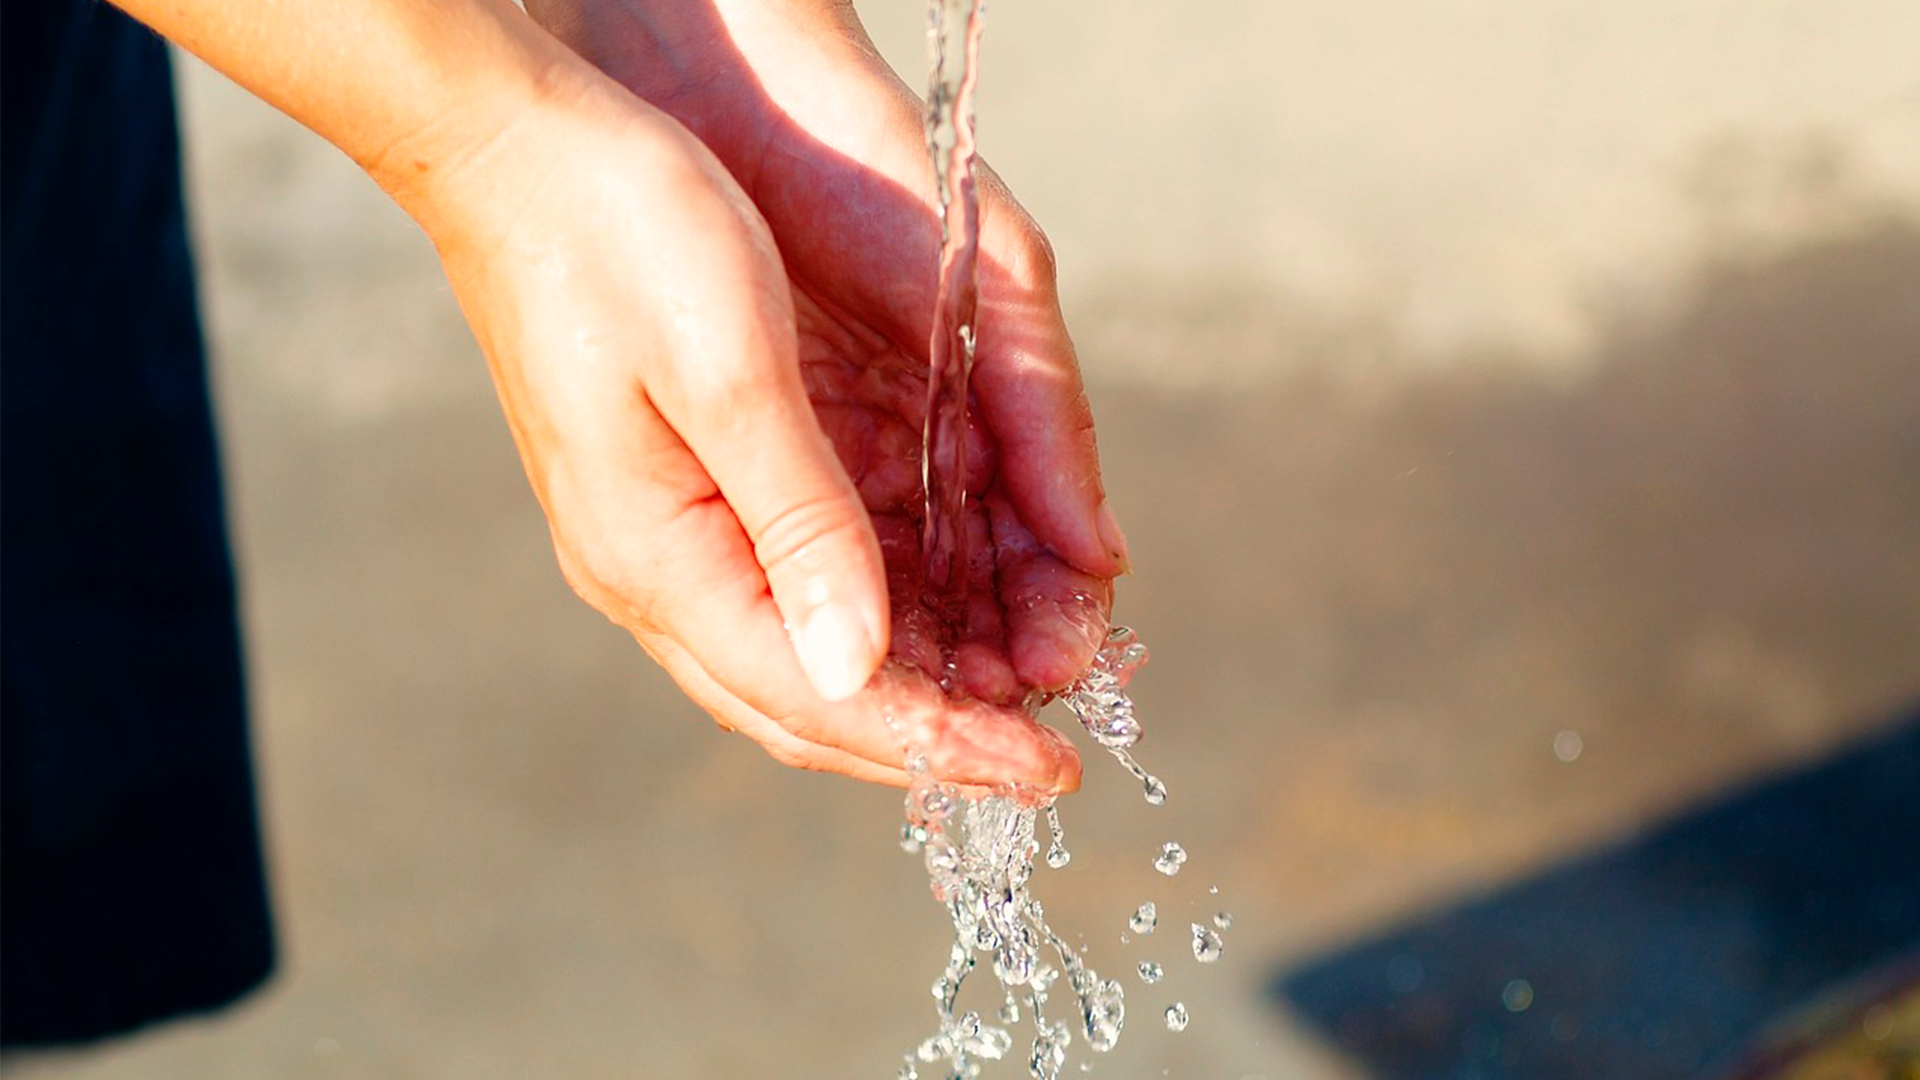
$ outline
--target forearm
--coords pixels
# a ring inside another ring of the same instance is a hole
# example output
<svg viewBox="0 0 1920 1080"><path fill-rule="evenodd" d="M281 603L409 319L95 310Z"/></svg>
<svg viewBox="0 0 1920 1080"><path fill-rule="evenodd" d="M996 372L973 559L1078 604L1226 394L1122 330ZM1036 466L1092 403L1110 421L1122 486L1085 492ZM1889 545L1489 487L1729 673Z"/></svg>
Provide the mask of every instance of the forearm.
<svg viewBox="0 0 1920 1080"><path fill-rule="evenodd" d="M417 219L439 213L448 180L536 104L593 75L577 57L504 0L114 0L119 6L327 139L357 162Z"/></svg>

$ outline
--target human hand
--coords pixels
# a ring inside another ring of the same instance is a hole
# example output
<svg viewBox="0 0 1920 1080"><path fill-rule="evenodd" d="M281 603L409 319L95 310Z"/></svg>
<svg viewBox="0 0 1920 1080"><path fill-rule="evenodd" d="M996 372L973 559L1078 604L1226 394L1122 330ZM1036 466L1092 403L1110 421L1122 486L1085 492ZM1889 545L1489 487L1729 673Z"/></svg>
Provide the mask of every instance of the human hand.
<svg viewBox="0 0 1920 1080"><path fill-rule="evenodd" d="M944 627L919 598L919 434L926 393L925 354L939 234L933 211L919 104L873 51L846 6L787 0L662 5L659 10L535 0L533 14L639 94L676 114L722 158L763 212L783 255L796 311L800 359L813 403L872 514L885 555L894 610L893 653L915 668L990 702L1015 703L1032 688L1056 689L1085 668L1104 633L1113 577L1124 568L1125 548L1100 487L1091 423L1055 294L1051 255L1041 234L990 171L983 171L980 339L972 405L978 422L969 439L973 589L964 627ZM951 672L942 669L941 640L958 640ZM916 700L931 697L931 686L909 679Z"/></svg>
<svg viewBox="0 0 1920 1080"><path fill-rule="evenodd" d="M786 763L903 784L903 738L925 752L936 776L976 784L1021 783L1052 791L1077 787L1078 760L1068 743L1011 706L1030 685L1057 685L1078 672L1104 624L1106 580L1070 568L1040 548L1004 491L982 490L978 571L985 584L956 659L967 701L940 692L939 628L907 604L888 619L886 593L916 598L915 449L925 378L858 318L829 308L789 280L765 224L718 162L679 126L609 86L585 91L503 133L451 178L445 213L422 215L491 366L530 479L547 512L565 576L583 597L633 634L699 704ZM1095 613L1068 641L1042 618L1071 608ZM867 683L890 639L907 663L890 664ZM999 633L1002 600L1011 607L1012 635Z"/></svg>
<svg viewBox="0 0 1920 1080"><path fill-rule="evenodd" d="M890 640L885 566L871 520L814 415L799 368L856 370L862 319L796 303L768 225L719 161L679 124L620 89L505 0L449 4L356 0L260 9L238 0L118 0L132 13L328 139L359 164L431 235L492 370L529 477L548 514L563 571L582 595L641 640L707 710L791 763L899 783L902 735L924 749L936 774L959 781L1071 789L1079 770L1070 746L1020 712L985 701L950 702L923 672L899 664L868 683ZM1002 540L1000 581L1023 581L1035 604L1063 580L1037 552ZM841 447L865 482L897 461L891 443ZM849 409L836 427L844 435L877 430Z"/></svg>

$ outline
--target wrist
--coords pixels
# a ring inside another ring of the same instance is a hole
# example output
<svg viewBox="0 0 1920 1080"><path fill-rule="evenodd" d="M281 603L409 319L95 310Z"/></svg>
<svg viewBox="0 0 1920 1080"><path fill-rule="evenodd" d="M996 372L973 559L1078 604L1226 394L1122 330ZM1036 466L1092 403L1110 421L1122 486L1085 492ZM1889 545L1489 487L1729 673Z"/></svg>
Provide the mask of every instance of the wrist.
<svg viewBox="0 0 1920 1080"><path fill-rule="evenodd" d="M559 142L556 120L570 112L604 77L525 17L492 46L484 60L434 80L425 93L407 105L405 118L377 136L342 140L327 134L404 210L436 240L457 219L466 219L511 187L513 175L542 165L542 160L525 157L525 143L545 129L552 129L548 141Z"/></svg>
<svg viewBox="0 0 1920 1080"><path fill-rule="evenodd" d="M677 119L735 169L754 156L780 124L783 110L772 102L792 103L795 87L817 86L850 67L871 66L891 76L848 0L718 0L708 3L687 3L682 0L527 0L527 12L559 40L634 94Z"/></svg>
<svg viewBox="0 0 1920 1080"><path fill-rule="evenodd" d="M524 81L486 99L471 102L362 165L431 238L444 255L483 253L498 248L514 233L586 186L599 188L608 180L646 191L684 176L697 183L703 160L712 160L684 130L577 57L555 45L563 57Z"/></svg>

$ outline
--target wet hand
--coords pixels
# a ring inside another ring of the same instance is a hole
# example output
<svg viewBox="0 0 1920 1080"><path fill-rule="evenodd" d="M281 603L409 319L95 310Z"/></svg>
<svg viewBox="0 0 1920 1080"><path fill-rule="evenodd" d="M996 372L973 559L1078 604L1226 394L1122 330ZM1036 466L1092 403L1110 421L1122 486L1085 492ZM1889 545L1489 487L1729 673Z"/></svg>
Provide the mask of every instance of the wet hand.
<svg viewBox="0 0 1920 1080"><path fill-rule="evenodd" d="M1003 496L985 492L976 526L993 535L990 597L1013 600L1012 634L968 627L962 678L981 694L956 702L939 690L939 664L881 663L891 642L902 656L923 660L932 628L908 606L889 607L889 584L911 596L910 487L917 488L914 366L853 312L831 309L789 275L765 221L721 165L678 124L609 86L572 92L497 137L448 178L438 212L422 214L489 362L529 477L548 515L562 569L575 590L639 641L707 711L787 764L903 784L903 737L923 748L936 774L968 783L1077 787L1079 761L1066 741L1011 706L1024 686L1066 679L1072 659L1022 627L1021 618L1071 591L1104 608L1104 581L1072 570L1044 551Z"/></svg>
<svg viewBox="0 0 1920 1080"><path fill-rule="evenodd" d="M989 170L981 174L982 230L979 348L973 381L970 484L971 600L957 619L944 620L919 599L919 439L926 392L925 356L939 237L918 101L881 61L845 6L782 0L673 5L665 19L648 22L645 8L535 1L534 13L597 64L687 124L725 163L763 215L783 258L795 311L797 353L808 394L873 520L890 584L892 654L880 697L934 713L976 710L979 701L1013 705L1034 690L1058 688L1085 668L1105 631L1113 578L1126 567L1125 545L1100 483L1089 410L1058 304L1052 256L1043 235ZM958 708L942 699L937 681L975 702Z"/></svg>

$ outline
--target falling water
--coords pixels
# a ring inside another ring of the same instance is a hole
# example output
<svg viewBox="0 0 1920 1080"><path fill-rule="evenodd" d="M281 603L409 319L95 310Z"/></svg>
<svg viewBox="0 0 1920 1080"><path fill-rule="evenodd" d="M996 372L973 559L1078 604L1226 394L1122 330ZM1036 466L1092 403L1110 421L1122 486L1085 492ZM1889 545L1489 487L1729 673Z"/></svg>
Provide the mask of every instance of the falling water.
<svg viewBox="0 0 1920 1080"><path fill-rule="evenodd" d="M924 755L908 745L905 759L911 777L901 846L923 855L933 894L947 908L956 934L946 966L931 988L939 1028L909 1053L899 1073L903 1080L919 1080L919 1065L941 1064L944 1077L977 1077L982 1062L1005 1059L1016 1045L1011 1026L1028 1017L1034 1030L1025 1059L1034 1080L1056 1080L1078 1033L1095 1052L1112 1050L1126 1022L1125 991L1117 980L1105 980L1046 921L1044 907L1029 889L1040 844L1036 826L1045 821L1048 867L1061 870L1070 861L1059 816L1050 799L1015 790L967 799L931 776ZM926 501L923 537L924 602L944 625L963 625L967 583L965 456L969 382L976 344L978 217L972 101L981 29L981 0L930 0L932 59L926 135L935 170L942 231L937 293L929 343L929 382L921 461ZM1060 696L1073 717L1142 784L1146 802L1159 807L1167 798L1166 787L1128 753L1142 733L1125 685L1148 654L1129 629L1115 627L1087 672ZM961 987L984 959L1004 998L993 1021L959 1007ZM1046 1009L1062 974L1075 1006L1073 1022L1051 1018ZM1185 1027L1185 1006L1176 1003L1165 1013L1170 1029ZM1159 965L1143 961L1137 971L1150 986L1163 977ZM1141 913L1152 930L1151 903Z"/></svg>
<svg viewBox="0 0 1920 1080"><path fill-rule="evenodd" d="M969 381L976 343L978 204L974 172L975 151L973 101L981 27L981 0L931 0L929 12L933 55L928 97L927 139L934 166L942 230L937 292L929 343L929 375L922 464L926 503L923 539L923 560L928 606L937 614L956 617L964 608L968 561L964 525L965 493L965 442Z"/></svg>
<svg viewBox="0 0 1920 1080"><path fill-rule="evenodd" d="M1009 1026L1028 1015L1034 1028L1027 1056L1028 1072L1037 1080L1056 1080L1078 1033L1092 1050L1105 1053L1116 1045L1126 1018L1125 990L1117 980L1105 979L1047 923L1043 904L1029 890L1041 844L1038 827L1044 820L1050 852L1045 862L1056 870L1067 865L1060 818L1050 802L1016 790L967 800L929 775L925 757L909 752L908 767L913 777L906 798L905 847L923 852L934 897L946 907L955 931L947 966L931 986L939 1028L906 1057L900 1075L917 1079L920 1065L941 1063L946 1077L976 1077L982 1062L1004 1059L1016 1043ZM1071 699L1087 696L1091 676L1101 674L1099 694L1114 695L1143 657L1129 631L1117 629L1088 672L1062 696ZM1004 1000L995 1023L957 1005L962 984L984 960L998 983ZM1046 1013L1056 981L1064 974L1077 1022L1058 1021ZM1090 730L1106 715L1082 700L1074 715L1087 717Z"/></svg>

